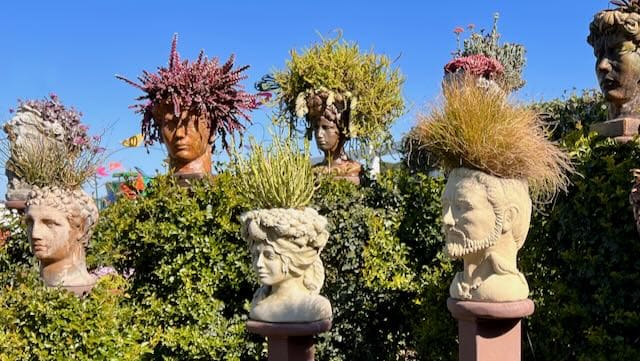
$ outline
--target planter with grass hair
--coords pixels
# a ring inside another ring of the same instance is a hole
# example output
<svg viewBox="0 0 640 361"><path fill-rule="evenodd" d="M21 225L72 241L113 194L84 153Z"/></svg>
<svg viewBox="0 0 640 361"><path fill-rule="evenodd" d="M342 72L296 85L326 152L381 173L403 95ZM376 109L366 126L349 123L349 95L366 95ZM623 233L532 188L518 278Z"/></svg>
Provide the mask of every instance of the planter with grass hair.
<svg viewBox="0 0 640 361"><path fill-rule="evenodd" d="M445 83L442 104L420 118L414 133L427 151L436 156L449 176L442 197L443 211L443 226L446 242L444 252L451 257L463 260L464 269L457 273L450 286L449 310L459 320L461 360L473 359L468 357L481 355L494 349L503 350L505 346L513 348L508 359L519 359L520 343L520 318L533 313L533 302L528 299L529 291L527 281L517 266L517 252L524 244L529 228L533 202L547 202L560 190L566 190L568 183L567 173L573 171L568 155L547 139L546 131L536 113L526 107L514 103L502 92L488 92L476 82L474 76L468 76L457 82ZM500 336L476 343L473 338L491 330Z"/></svg>
<svg viewBox="0 0 640 361"><path fill-rule="evenodd" d="M236 155L234 165L239 193L244 196L247 206L252 210L241 214L241 235L248 243L252 258L252 265L261 286L255 293L252 302L248 330L268 337L270 359L295 360L313 360L313 336L330 328L332 313L330 302L320 294L324 279L324 269L320 255L328 240L327 219L308 206L314 191L314 177L309 160L308 145L303 153L297 149L292 139L282 140L275 136L272 144L265 149L251 140L251 151L247 160Z"/></svg>
<svg viewBox="0 0 640 361"><path fill-rule="evenodd" d="M250 121L248 111L255 109L257 105L256 97L244 91L239 82L247 77L243 73L249 66L233 68L235 59L233 55L223 64L219 64L218 58L208 59L202 50L196 62L182 61L176 49L177 43L177 34L173 38L168 67L159 67L157 73L144 72L137 83L121 76L116 77L146 93L137 99L143 102L132 106L137 112L142 114L142 132L147 146L159 141L165 144L168 152L171 172L182 178L202 177L211 174L211 159L215 144L216 137L220 136L223 148L229 152L227 135L242 134L245 128L242 121Z"/></svg>
<svg viewBox="0 0 640 361"><path fill-rule="evenodd" d="M261 90L275 90L279 108L277 121L288 124L292 129L296 129L301 119L308 138L315 136L317 147L324 153L324 160L315 165L315 170L321 173L330 173L358 184L362 168L360 164L346 155L345 147L349 141L353 149L360 148L360 154L367 155L371 148L381 152L384 147L390 145L391 137L389 131L392 122L403 113L404 105L400 91L403 79L398 69L393 69L388 57L371 52L363 53L356 44L343 41L340 35L333 39L325 39L300 53L293 49L284 70L265 76L256 86Z"/></svg>
<svg viewBox="0 0 640 361"><path fill-rule="evenodd" d="M25 215L27 226L27 234L32 252L39 262L41 278L48 287L61 287L80 296L91 290L97 280L86 271L85 251L98 218L98 212L94 199L82 190L83 183L95 174L96 166L101 161L103 149L97 146L98 137L87 136L87 127L80 123L80 114L74 109L63 106L54 94L48 99L21 102L16 116L4 126L11 142L4 148L8 156L7 171L28 186Z"/></svg>
<svg viewBox="0 0 640 361"><path fill-rule="evenodd" d="M87 133L88 127L80 123L81 114L74 108L63 105L58 97L52 93L47 98L23 101L19 100L15 114L2 128L8 136L2 147L2 154L6 161L5 171L8 181L6 197L8 207L24 209L26 200L33 185L48 185L48 182L60 182L77 186L81 183L81 179L86 177L85 172L90 170L87 165L91 164L95 154L85 152L85 150L98 150L91 147L92 140ZM68 168L77 162L79 173Z"/></svg>

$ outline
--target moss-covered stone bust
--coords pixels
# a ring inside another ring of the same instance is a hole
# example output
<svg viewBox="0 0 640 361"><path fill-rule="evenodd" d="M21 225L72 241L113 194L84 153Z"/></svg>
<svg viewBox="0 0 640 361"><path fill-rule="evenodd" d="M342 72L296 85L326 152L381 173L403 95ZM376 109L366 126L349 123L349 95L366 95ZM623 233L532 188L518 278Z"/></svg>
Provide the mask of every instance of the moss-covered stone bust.
<svg viewBox="0 0 640 361"><path fill-rule="evenodd" d="M593 48L596 59L595 69L598 81L609 107L609 119L628 117L638 118L640 114L640 53L638 49L640 42L640 5L638 1L631 1L615 2L618 8L599 11L594 17L589 28L590 32L587 41Z"/></svg>

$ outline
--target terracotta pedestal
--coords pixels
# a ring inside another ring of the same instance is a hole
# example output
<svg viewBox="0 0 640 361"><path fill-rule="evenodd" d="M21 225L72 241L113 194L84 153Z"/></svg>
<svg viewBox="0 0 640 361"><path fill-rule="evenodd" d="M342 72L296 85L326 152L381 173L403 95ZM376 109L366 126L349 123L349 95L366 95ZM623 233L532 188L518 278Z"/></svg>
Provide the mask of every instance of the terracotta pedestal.
<svg viewBox="0 0 640 361"><path fill-rule="evenodd" d="M9 209L16 209L20 214L24 213L24 211L26 208L26 201L20 200L8 200L4 202L6 208Z"/></svg>
<svg viewBox="0 0 640 361"><path fill-rule="evenodd" d="M267 337L268 345L268 361L314 361L314 336L329 330L331 326L331 319L306 323L273 323L251 320L247 321L247 331Z"/></svg>
<svg viewBox="0 0 640 361"><path fill-rule="evenodd" d="M459 337L459 361L521 361L521 318L533 314L534 310L534 303L528 299L521 301L493 303L485 302L463 301L450 298L446 302L449 310L458 321Z"/></svg>
<svg viewBox="0 0 640 361"><path fill-rule="evenodd" d="M597 132L601 136L614 138L617 142L624 143L630 141L633 137L639 133L640 123L640 119L627 117L610 120L602 123L595 123L590 125L590 129Z"/></svg>

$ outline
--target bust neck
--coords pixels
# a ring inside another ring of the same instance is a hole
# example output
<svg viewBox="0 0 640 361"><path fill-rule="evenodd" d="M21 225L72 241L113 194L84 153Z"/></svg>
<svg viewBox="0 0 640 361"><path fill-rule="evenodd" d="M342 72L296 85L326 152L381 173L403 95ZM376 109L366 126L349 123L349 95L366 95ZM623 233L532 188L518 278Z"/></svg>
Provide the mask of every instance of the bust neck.
<svg viewBox="0 0 640 361"><path fill-rule="evenodd" d="M270 295L268 296L274 296L277 298L289 298L292 294L303 293L308 293L306 288L303 282L303 277L292 277L275 285L272 285Z"/></svg>
<svg viewBox="0 0 640 361"><path fill-rule="evenodd" d="M170 158L170 167L174 175L193 174L202 174L206 175L211 174L211 157L212 155L210 146L208 146L204 154L195 159L191 161L182 161L174 158Z"/></svg>
<svg viewBox="0 0 640 361"><path fill-rule="evenodd" d="M621 104L619 104L612 102L608 102L608 120L628 117L633 118L640 118L640 95L637 95L629 101Z"/></svg>
<svg viewBox="0 0 640 361"><path fill-rule="evenodd" d="M40 261L40 276L47 286L77 286L90 285L95 283L95 279L89 274L86 267L84 247L75 247L68 256L63 259L54 262Z"/></svg>

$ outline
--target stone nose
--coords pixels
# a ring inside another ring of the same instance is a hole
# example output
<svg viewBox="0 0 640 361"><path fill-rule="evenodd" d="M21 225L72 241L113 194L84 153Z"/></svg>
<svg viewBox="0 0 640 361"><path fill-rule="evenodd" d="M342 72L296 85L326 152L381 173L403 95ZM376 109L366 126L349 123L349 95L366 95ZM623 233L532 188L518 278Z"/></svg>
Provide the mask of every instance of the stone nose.
<svg viewBox="0 0 640 361"><path fill-rule="evenodd" d="M605 57L602 58L598 60L596 68L599 73L601 73L605 74L611 71L612 67L611 63L609 59Z"/></svg>

